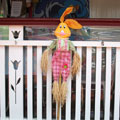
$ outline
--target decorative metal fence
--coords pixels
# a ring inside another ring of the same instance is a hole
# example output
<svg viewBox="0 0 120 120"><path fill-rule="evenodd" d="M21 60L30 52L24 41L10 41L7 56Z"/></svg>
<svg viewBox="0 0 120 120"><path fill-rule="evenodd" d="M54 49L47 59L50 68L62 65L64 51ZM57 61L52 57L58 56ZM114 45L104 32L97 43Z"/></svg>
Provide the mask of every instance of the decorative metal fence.
<svg viewBox="0 0 120 120"><path fill-rule="evenodd" d="M45 78L41 71L40 64L43 48L50 45L51 41L23 41L23 37L19 37L20 40L16 40L12 38L8 41L0 41L0 116L1 120L9 119L14 120L22 120L26 119L31 120L35 119L40 120L44 119L49 120L55 119L53 112L53 103L51 90L52 88L52 73L51 69L49 69ZM120 120L119 114L119 110L120 106L119 102L120 98L120 79L119 75L120 71L120 42L107 42L97 41L99 42L91 41L74 41L74 44L81 58L81 68L79 74L73 79L76 79L75 83L75 108L71 108L72 96L72 79L71 75L68 80L68 91L66 104L64 109L65 115L65 119L68 120L74 119L77 120L83 119L82 117L82 105L84 102L85 108L84 106L84 120L91 120L91 91L93 83L92 80L92 69L93 47L96 51L95 60L95 80L94 84L95 90L95 96L94 100L95 102L94 115L93 119L98 120L102 119L101 116L101 99L102 93L101 94L102 77L104 71L105 77L104 92L104 109L103 120L111 120L111 112L110 108L111 104L111 92L114 91L113 103L113 120ZM82 78L83 72L83 65L82 67L83 59L83 55L86 59L85 82L85 93L83 94ZM105 66L105 71L102 70L102 57L103 59L102 53L104 47L106 50L105 59L106 57ZM113 73L112 58L112 48L114 48L116 52L115 53L114 71ZM63 120L62 116L63 112L62 113L63 108L61 108L60 120ZM72 109L75 109L74 112L75 113L73 118L71 117ZM8 67L8 75L9 76L5 75L6 71L6 67ZM84 47L87 50L84 56L83 51ZM34 49L35 47L36 59L34 59ZM43 110L44 106L43 107L43 102L45 102L45 110ZM51 55L50 57L49 65L51 66ZM44 90L43 82L45 82L46 86ZM113 80L112 74L116 75ZM11 37L12 37L12 33L9 33ZM47 81L43 81L44 78ZM42 98L45 96L45 99ZM36 70L35 72L34 67Z"/></svg>

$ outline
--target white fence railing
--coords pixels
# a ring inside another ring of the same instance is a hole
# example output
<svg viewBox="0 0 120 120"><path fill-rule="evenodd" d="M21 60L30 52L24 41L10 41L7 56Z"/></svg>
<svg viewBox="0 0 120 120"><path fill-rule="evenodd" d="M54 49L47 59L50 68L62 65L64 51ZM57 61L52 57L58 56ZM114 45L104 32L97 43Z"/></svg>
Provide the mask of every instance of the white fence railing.
<svg viewBox="0 0 120 120"><path fill-rule="evenodd" d="M40 66L40 62L42 54L43 46L49 46L52 41L0 41L0 116L1 120L4 120L8 118L12 120L22 120L24 119L33 120L33 118L40 120L45 119L50 120L55 119L53 117L52 92L51 94L52 82L52 72L50 68L47 73L46 82L46 91L43 87L43 77L42 72ZM102 47L106 48L106 52L105 71L104 70L105 78L105 83L104 88L105 86L104 97L104 112L103 116L104 120L110 120L111 112L110 108L111 100L111 90L113 90L111 85L112 81L112 58L112 50L113 46L116 51L114 64L115 68L114 75L115 73L114 81L115 85L114 92L114 105L113 112L114 120L120 120L119 112L120 106L119 102L120 98L120 75L119 77L120 69L120 42L97 42L91 41L87 42L79 41L75 41L73 42L77 49L77 50L81 58L81 68L79 73L76 77L75 92L76 90L75 105L75 114L74 118L71 118L72 110L71 103L72 99L71 94L72 96L72 86L71 75L68 79L68 91L66 104L65 111L65 119L68 120L74 119L77 120L83 119L81 117L82 108L81 101L85 103L85 109L84 120L91 120L91 92L92 86L91 88L92 82L92 64L93 52L92 50L93 46L96 50L95 65L95 95L94 102L95 100L94 115L94 120L101 120L101 100L102 92L101 94L102 74L103 76L102 67ZM86 56L86 66L85 79L86 79L84 99L86 102L82 101L82 73L83 69L82 64L82 56ZM33 76L34 67L36 63L36 88L37 90L34 95L33 84L34 79ZM44 93L46 96L46 111L43 111L43 105L44 99L42 98ZM34 110L34 97L36 97L36 118L33 114ZM34 55L33 54L33 47L36 47L36 60L33 59ZM8 64L8 80L6 77L6 64ZM86 53L87 54L83 55L83 47L86 47ZM61 108L60 120L63 120L62 115L63 113ZM6 58L6 51L9 53ZM26 73L23 72L26 66ZM24 80L24 73L27 77ZM46 112L45 117L43 117L44 112ZM26 49L26 55L25 53L24 46ZM26 109L25 106L25 101L27 101L26 104ZM8 57L8 62L5 61ZM9 86L6 88L6 84ZM7 46L8 50L5 49ZM27 114L25 118L25 113ZM27 96L26 93L26 89L27 91ZM51 60L51 55L50 58Z"/></svg>

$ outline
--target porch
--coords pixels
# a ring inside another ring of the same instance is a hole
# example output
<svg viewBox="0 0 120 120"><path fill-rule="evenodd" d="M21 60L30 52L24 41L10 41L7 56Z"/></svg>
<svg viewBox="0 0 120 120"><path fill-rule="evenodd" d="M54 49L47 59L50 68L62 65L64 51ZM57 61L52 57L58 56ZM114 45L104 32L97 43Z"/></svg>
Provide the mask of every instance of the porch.
<svg viewBox="0 0 120 120"><path fill-rule="evenodd" d="M34 41L29 40L25 41L23 38L24 31L22 26L9 26L9 41L5 40L0 40L0 116L1 120L5 120L9 119L14 120L52 120L56 119L56 115L57 105L53 103L52 94L52 73L51 69L49 69L46 76L42 72L40 66L40 62L43 50L53 41L49 40L32 40ZM81 69L74 79L70 75L67 82L68 87L68 91L66 103L64 107L60 109L60 120L66 119L67 120L93 120L91 119L98 120L112 120L110 119L119 120L120 118L120 105L119 101L120 97L120 79L119 75L120 67L120 42L114 41L106 41L101 40L97 41L73 41L77 51L80 56L81 60ZM15 39L11 31L20 31L20 35L18 39ZM51 55L49 59L49 65L51 66Z"/></svg>

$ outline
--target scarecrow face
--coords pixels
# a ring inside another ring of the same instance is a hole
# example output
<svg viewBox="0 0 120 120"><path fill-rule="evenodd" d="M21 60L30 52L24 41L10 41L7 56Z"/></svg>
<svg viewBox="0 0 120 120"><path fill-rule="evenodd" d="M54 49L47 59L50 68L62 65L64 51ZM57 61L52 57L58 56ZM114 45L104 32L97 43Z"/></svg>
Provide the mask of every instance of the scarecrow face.
<svg viewBox="0 0 120 120"><path fill-rule="evenodd" d="M56 37L61 38L68 38L71 34L71 32L66 23L60 23L56 29L55 32Z"/></svg>

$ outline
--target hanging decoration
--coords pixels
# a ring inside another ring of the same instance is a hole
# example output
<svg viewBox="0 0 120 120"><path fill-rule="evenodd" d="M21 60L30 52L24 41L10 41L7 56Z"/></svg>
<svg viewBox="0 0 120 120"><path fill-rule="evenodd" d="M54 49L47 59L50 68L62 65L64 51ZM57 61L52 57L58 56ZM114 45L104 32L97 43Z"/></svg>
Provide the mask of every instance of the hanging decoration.
<svg viewBox="0 0 120 120"><path fill-rule="evenodd" d="M72 76L76 75L80 68L80 58L78 54L75 49L74 45L73 44L69 39L70 35L71 37L71 32L69 28L76 29L81 29L82 27L81 23L80 25L76 20L70 19L66 19L65 21L65 16L73 12L74 11L74 7L71 6L66 9L60 18L60 23L56 29L54 34L57 38L57 39L53 41L49 47L44 51L42 56L41 65L42 71L46 73L48 69L48 60L49 54L53 52L52 61L52 67L53 79L54 79L52 91L53 95L53 98L58 106L57 116L57 120L59 120L59 116L60 104L60 102L62 106L63 106L66 100L67 92L67 80L70 74L72 74ZM72 55L73 53L73 57L72 59Z"/></svg>

